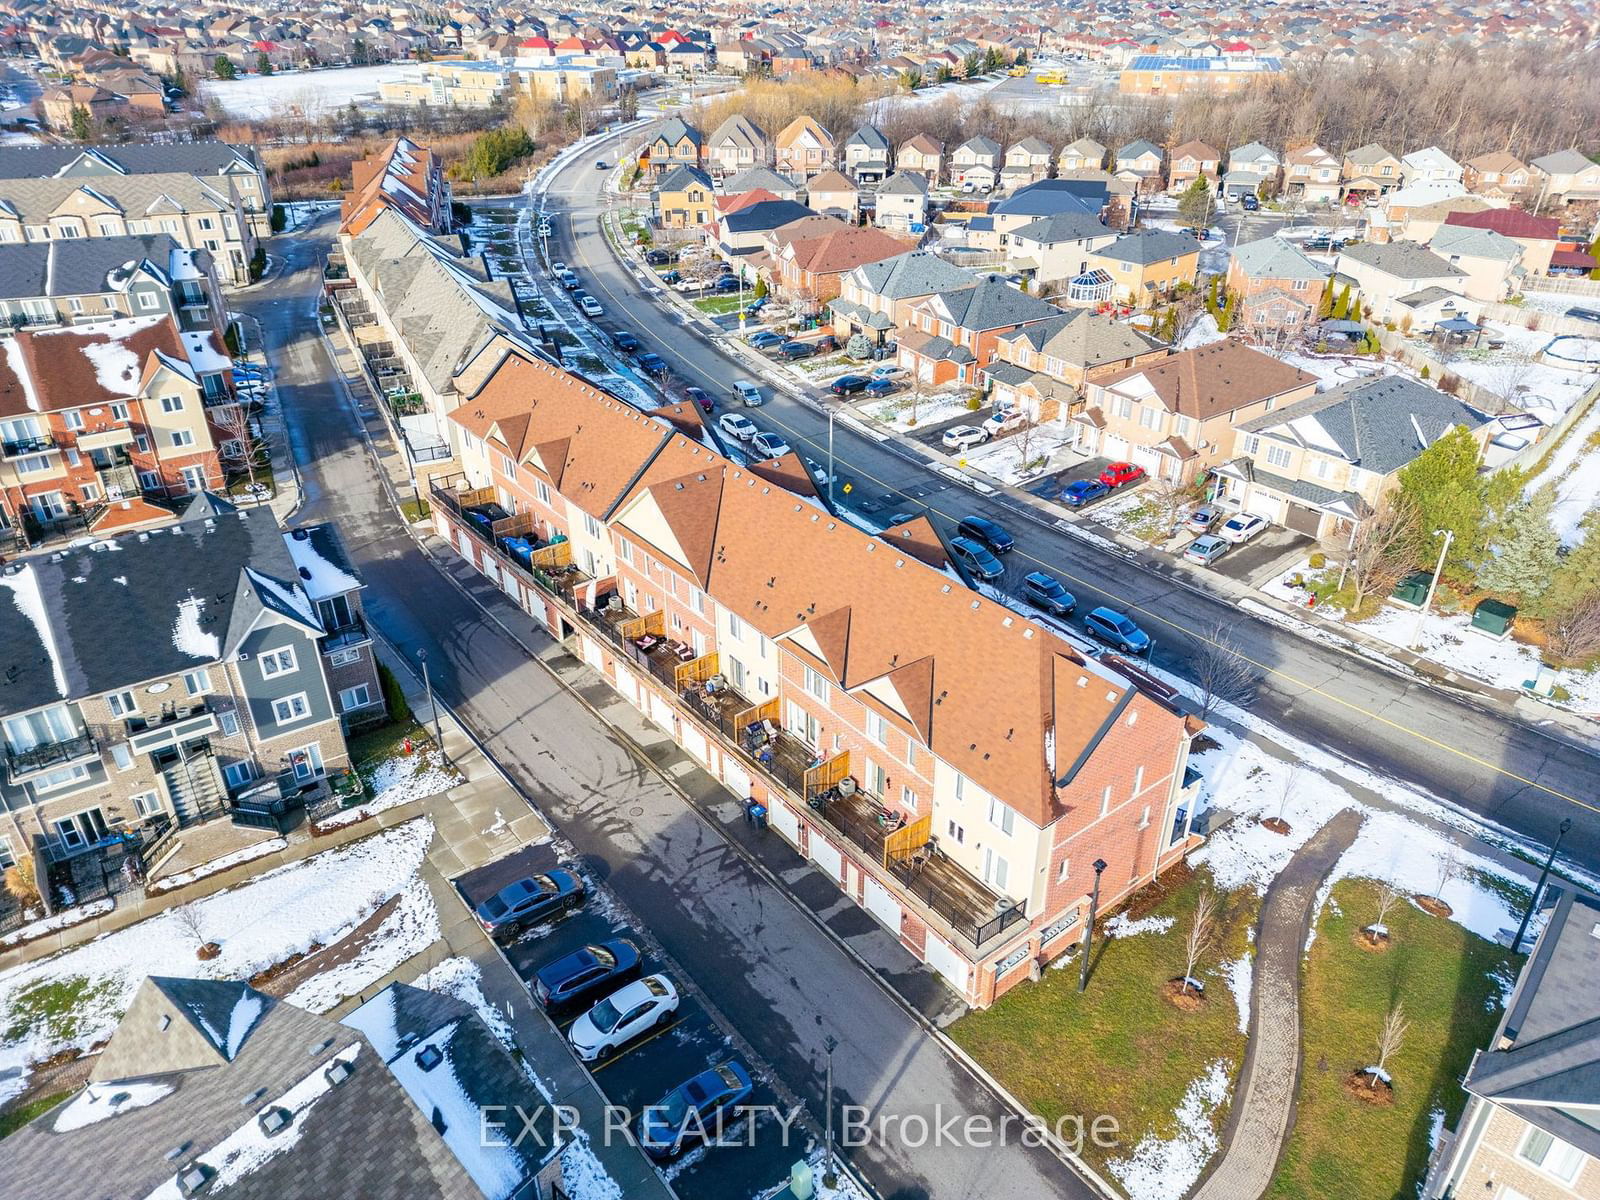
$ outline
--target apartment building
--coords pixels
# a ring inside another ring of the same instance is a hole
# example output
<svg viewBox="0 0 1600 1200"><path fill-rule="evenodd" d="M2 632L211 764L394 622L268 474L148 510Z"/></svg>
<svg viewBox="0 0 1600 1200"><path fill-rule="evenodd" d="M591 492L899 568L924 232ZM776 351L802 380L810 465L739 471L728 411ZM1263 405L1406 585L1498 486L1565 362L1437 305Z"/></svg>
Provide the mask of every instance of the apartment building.
<svg viewBox="0 0 1600 1200"><path fill-rule="evenodd" d="M0 245L0 326L17 327L83 323L159 315L172 318L182 330L223 329L227 321L214 261L207 251L182 247L166 233L120 238L54 240L29 244Z"/></svg>
<svg viewBox="0 0 1600 1200"><path fill-rule="evenodd" d="M437 533L682 745L735 794L765 803L773 827L969 1002L982 1005L1072 944L1085 916L1097 858L1104 862L1100 902L1111 905L1180 857L1192 842L1185 779L1189 738L1197 726L1124 677L896 546L919 531L877 538L549 364L510 357L452 417L463 433L463 475L432 485Z"/></svg>
<svg viewBox="0 0 1600 1200"><path fill-rule="evenodd" d="M88 853L157 819L181 824L218 814L239 798L298 796L321 788L328 771L349 761L322 644L325 631L269 508L235 511L219 505L174 525L10 563L0 576L0 665L9 683L0 696L0 728L4 735L0 852L14 859L41 844L50 862Z"/></svg>
<svg viewBox="0 0 1600 1200"><path fill-rule="evenodd" d="M231 381L230 361L211 330L183 332L170 317L154 316L19 331L0 343L0 512L14 539L30 541L72 518L87 533L99 534L171 519L171 511L153 503L222 487L224 458L242 455L240 409Z"/></svg>
<svg viewBox="0 0 1600 1200"><path fill-rule="evenodd" d="M1462 1083L1469 1100L1453 1131L1442 1135L1421 1194L1429 1198L1488 1196L1534 1200L1578 1200L1600 1194L1600 1136L1591 1117L1596 1097L1591 1081L1600 1066L1600 995L1593 984L1600 971L1600 899L1570 890L1561 893L1521 973L1490 1045L1478 1051Z"/></svg>
<svg viewBox="0 0 1600 1200"><path fill-rule="evenodd" d="M1274 57L1138 55L1119 74L1119 92L1125 95L1164 96L1199 93L1224 96L1242 92L1279 75L1284 70L1281 61Z"/></svg>

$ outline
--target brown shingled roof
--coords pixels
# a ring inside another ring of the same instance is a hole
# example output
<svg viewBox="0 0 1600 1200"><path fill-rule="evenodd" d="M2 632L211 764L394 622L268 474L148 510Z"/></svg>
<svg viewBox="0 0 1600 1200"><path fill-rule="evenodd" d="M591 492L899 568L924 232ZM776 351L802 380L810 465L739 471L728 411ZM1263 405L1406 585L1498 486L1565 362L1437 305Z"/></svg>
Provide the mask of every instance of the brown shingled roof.
<svg viewBox="0 0 1600 1200"><path fill-rule="evenodd" d="M1202 421L1316 382L1315 376L1233 339L1229 339L1178 353L1146 365L1130 368L1091 382L1108 390L1133 377L1144 376L1168 410Z"/></svg>

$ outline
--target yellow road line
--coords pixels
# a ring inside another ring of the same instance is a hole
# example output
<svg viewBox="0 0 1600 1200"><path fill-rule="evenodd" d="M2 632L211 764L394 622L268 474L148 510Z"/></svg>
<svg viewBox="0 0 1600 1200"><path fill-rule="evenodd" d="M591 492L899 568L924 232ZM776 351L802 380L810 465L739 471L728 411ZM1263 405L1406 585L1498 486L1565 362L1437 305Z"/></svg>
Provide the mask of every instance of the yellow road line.
<svg viewBox="0 0 1600 1200"><path fill-rule="evenodd" d="M621 1053L614 1054L611 1058L595 1063L590 1066L591 1073L596 1073L618 1062L650 1042L685 1023L683 1019L679 1019L666 1026L654 1031L644 1038L634 1043Z"/></svg>

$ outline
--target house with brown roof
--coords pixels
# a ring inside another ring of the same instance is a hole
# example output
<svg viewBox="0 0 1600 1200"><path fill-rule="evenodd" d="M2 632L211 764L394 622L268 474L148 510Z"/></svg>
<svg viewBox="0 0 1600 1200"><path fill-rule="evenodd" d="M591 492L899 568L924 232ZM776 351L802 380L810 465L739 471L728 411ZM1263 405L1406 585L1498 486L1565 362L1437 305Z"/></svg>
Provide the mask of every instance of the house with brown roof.
<svg viewBox="0 0 1600 1200"><path fill-rule="evenodd" d="M1199 140L1191 140L1173 149L1171 155L1168 191L1172 194L1179 194L1187 190L1197 178L1206 177L1214 186L1218 180L1221 155L1218 150Z"/></svg>
<svg viewBox="0 0 1600 1200"><path fill-rule="evenodd" d="M1341 189L1341 161L1323 148L1314 144L1289 151L1285 157L1283 177L1284 194L1289 197L1299 199L1308 204L1329 204L1338 202Z"/></svg>
<svg viewBox="0 0 1600 1200"><path fill-rule="evenodd" d="M1469 191L1493 200L1516 201L1522 198L1529 189L1532 182L1531 169L1520 159L1506 151L1496 151L1479 155L1463 163L1463 181Z"/></svg>
<svg viewBox="0 0 1600 1200"><path fill-rule="evenodd" d="M810 178L806 183L807 206L821 214L834 216L853 224L859 219L859 189L851 178L838 170L830 169Z"/></svg>
<svg viewBox="0 0 1600 1200"><path fill-rule="evenodd" d="M777 290L785 296L804 301L808 308L831 301L840 294L842 277L856 268L902 254L914 244L873 227L862 227L833 222L833 227L815 231L780 228L771 236L775 248L770 253L771 270ZM797 225L810 226L812 221L800 221Z"/></svg>
<svg viewBox="0 0 1600 1200"><path fill-rule="evenodd" d="M1144 466L1156 478L1190 484L1233 452L1233 424L1315 394L1318 378L1234 339L1227 339L1088 381L1084 409L1072 418L1075 449Z"/></svg>
<svg viewBox="0 0 1600 1200"><path fill-rule="evenodd" d="M774 141L776 171L803 181L834 166L836 148L834 139L814 118L804 115L797 117L778 133Z"/></svg>
<svg viewBox="0 0 1600 1200"><path fill-rule="evenodd" d="M1374 198L1400 186L1402 182L1402 161L1377 143L1370 143L1345 154L1341 167L1342 193L1345 198L1354 194L1364 200Z"/></svg>
<svg viewBox="0 0 1600 1200"><path fill-rule="evenodd" d="M421 228L432 233L448 233L451 228L451 190L441 162L430 148L401 136L376 154L352 163L352 187L341 202L341 233L360 234L386 209L392 208Z"/></svg>
<svg viewBox="0 0 1600 1200"><path fill-rule="evenodd" d="M546 362L510 357L452 417L466 435L462 475L433 485L435 522L450 546L559 636L571 638L585 662L738 794L765 805L772 830L825 872L912 954L938 972L969 1003L982 1006L1029 974L1031 959L1057 957L1087 918L1094 856L1105 860L1099 901L1108 907L1179 859L1191 845L1192 799L1183 784L1188 743L1199 726L1182 718L1148 680L1090 658L926 562L940 551L937 535L922 519L874 537L835 517L810 494L787 491L785 464L747 469ZM473 518L492 499L534 549L522 562Z"/></svg>
<svg viewBox="0 0 1600 1200"><path fill-rule="evenodd" d="M1083 408L1083 392L1088 382L1141 364L1162 360L1171 352L1166 345L1109 315L1079 308L1065 311L1045 320L1024 325L996 338L994 360L982 369L996 408L1022 412L1035 422L1063 424Z"/></svg>
<svg viewBox="0 0 1600 1200"><path fill-rule="evenodd" d="M944 144L926 133L918 133L900 145L896 158L897 170L904 172L914 172L921 175L931 184L936 185L941 179L944 160Z"/></svg>

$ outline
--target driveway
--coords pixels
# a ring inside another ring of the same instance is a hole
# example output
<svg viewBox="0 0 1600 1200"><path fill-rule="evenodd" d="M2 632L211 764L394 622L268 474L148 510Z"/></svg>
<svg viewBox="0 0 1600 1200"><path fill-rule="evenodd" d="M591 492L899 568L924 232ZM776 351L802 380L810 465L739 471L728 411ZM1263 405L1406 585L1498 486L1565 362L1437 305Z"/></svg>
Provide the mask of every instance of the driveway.
<svg viewBox="0 0 1600 1200"><path fill-rule="evenodd" d="M1257 586L1269 578L1271 569L1293 557L1309 554L1317 545L1317 540L1307 535L1281 527L1274 526L1260 534L1247 544L1233 547L1209 569L1251 586Z"/></svg>

